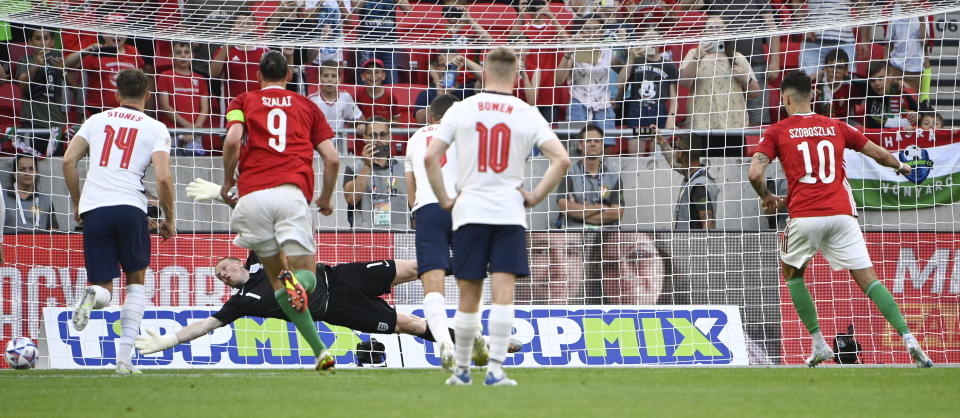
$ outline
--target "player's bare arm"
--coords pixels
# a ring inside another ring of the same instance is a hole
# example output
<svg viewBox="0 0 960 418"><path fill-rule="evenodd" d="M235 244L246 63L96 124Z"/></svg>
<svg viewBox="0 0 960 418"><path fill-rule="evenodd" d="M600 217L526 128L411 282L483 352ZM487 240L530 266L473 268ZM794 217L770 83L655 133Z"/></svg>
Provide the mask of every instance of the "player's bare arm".
<svg viewBox="0 0 960 418"><path fill-rule="evenodd" d="M78 135L73 137L65 153L63 160L63 174L70 196L75 222L82 223L79 212L79 205L81 192L79 178L79 174L77 170L77 164L88 152L89 145L86 139Z"/></svg>
<svg viewBox="0 0 960 418"><path fill-rule="evenodd" d="M354 175L353 179L344 184L344 197L348 204L355 206L360 204L363 199L363 194L369 184L372 170L374 145L368 142L364 147L361 153L361 157L362 163L360 169Z"/></svg>
<svg viewBox="0 0 960 418"><path fill-rule="evenodd" d="M533 191L529 192L523 189L519 189L524 198L525 207L533 207L547 197L549 193L555 189L563 179L567 172L571 164L569 156L565 149L558 139L554 138L542 144L540 149L550 162L549 166L540 182L534 187Z"/></svg>
<svg viewBox="0 0 960 418"><path fill-rule="evenodd" d="M158 196L160 205L165 217L164 221L160 224L160 233L164 241L175 236L176 236L176 223L174 197L174 183L170 167L170 158L168 153L164 152L154 152L152 155L152 164L154 168Z"/></svg>
<svg viewBox="0 0 960 418"><path fill-rule="evenodd" d="M339 172L340 163L339 154L331 141L327 140L317 145L316 149L323 161L324 167L321 193L314 202L320 212L325 216L330 216L333 212L332 196L334 190Z"/></svg>
<svg viewBox="0 0 960 418"><path fill-rule="evenodd" d="M441 159L445 154L449 146L445 141L431 141L428 147L424 162L429 182L432 189L438 200L438 203L441 208L448 211L452 209L455 199L451 199L447 194L444 185L441 162Z"/></svg>
<svg viewBox="0 0 960 418"><path fill-rule="evenodd" d="M784 202L782 198L770 193L766 186L765 172L771 161L769 157L764 153L758 152L754 154L749 170L748 177L751 184L758 195L761 199L761 205L767 213L776 213L778 209L784 207Z"/></svg>
<svg viewBox="0 0 960 418"><path fill-rule="evenodd" d="M241 124L233 124L228 130L223 147L223 158L224 180L221 189L220 195L225 202L232 207L236 204L237 198L230 193L236 182L235 175L239 159L239 155L243 134L244 136L244 126Z"/></svg>
<svg viewBox="0 0 960 418"><path fill-rule="evenodd" d="M416 201L416 178L413 172L405 172L405 178L407 186L407 199L408 209L412 209L415 205Z"/></svg>
<svg viewBox="0 0 960 418"><path fill-rule="evenodd" d="M893 168L897 174L908 175L912 171L912 167L907 164L901 162L883 147L869 140L860 152L875 160L878 163L889 168Z"/></svg>

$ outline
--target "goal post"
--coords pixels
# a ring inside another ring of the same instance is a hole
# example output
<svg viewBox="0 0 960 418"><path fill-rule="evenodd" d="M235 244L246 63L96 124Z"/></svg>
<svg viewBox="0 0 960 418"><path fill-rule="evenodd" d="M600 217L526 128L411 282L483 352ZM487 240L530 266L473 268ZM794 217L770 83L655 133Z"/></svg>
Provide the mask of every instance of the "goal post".
<svg viewBox="0 0 960 418"><path fill-rule="evenodd" d="M514 95L540 110L575 161L560 187L527 214L530 277L517 280L515 335L524 349L508 361L519 366L801 364L812 347L779 272L778 244L789 213L764 214L746 174L750 159L766 128L786 117L779 94L780 81L791 71L807 71L815 84L814 111L849 123L915 169L910 177L899 176L848 149L843 163L876 274L895 297L911 329L935 363L960 363L960 135L956 92L960 76L960 1L740 0L729 2L618 0L525 0L521 2L353 0L239 1L227 0L49 0L0 4L0 172L5 220L0 286L0 341L22 336L35 339L49 368L108 367L115 358L122 287L118 285L109 308L95 315L87 331L73 331L68 318L86 282L81 231L63 179L62 156L69 140L88 116L117 105L112 84L119 69L141 68L150 76L152 94L145 113L167 124L172 134L178 237L162 243L155 235L146 281L150 302L141 327L173 331L210 315L236 291L217 281L212 267L222 256L247 257L232 241L228 206L215 202L193 202L184 189L195 178L221 183L225 109L233 97L258 87L257 62L271 48L285 53L292 74L288 87L317 103L333 129L341 161L332 216L314 215L319 261L328 264L416 258L404 165L407 138L430 121L427 106L439 94L467 97L483 90L484 53L497 46L513 48L519 60ZM817 306L823 336L863 364L910 363L897 334L845 271L833 271L819 255L806 268L806 281ZM293 328L280 321L246 318L162 356L136 356L135 363L150 367L309 367L314 364ZM417 338L376 336L387 345L387 366L438 366L435 346ZM342 364L356 362L355 345L371 335L321 323L321 335ZM401 311L421 316L422 286L414 280L383 296ZM534 148L525 165L528 189L545 173L549 162ZM780 196L790 192L778 161L766 173L768 188ZM457 290L452 278L445 286L449 308L456 306ZM153 173L149 169L143 183L155 209ZM151 227L161 218L154 208Z"/></svg>

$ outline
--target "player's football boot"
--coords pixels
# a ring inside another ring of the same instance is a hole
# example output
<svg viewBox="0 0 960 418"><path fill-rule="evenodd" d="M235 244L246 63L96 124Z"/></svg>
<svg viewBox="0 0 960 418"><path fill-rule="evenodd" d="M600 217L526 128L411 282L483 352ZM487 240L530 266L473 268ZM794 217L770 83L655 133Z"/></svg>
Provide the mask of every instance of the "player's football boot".
<svg viewBox="0 0 960 418"><path fill-rule="evenodd" d="M929 368L933 366L933 364L929 357L924 353L915 337L911 336L905 338L906 347L908 351L918 368Z"/></svg>
<svg viewBox="0 0 960 418"><path fill-rule="evenodd" d="M72 321L75 330L82 331L86 326L89 320L90 314L95 305L96 293L93 288L88 286L84 290L82 295L73 313Z"/></svg>
<svg viewBox="0 0 960 418"><path fill-rule="evenodd" d="M321 355L317 357L317 362L314 370L322 371L326 371L334 369L336 363L334 357L328 350L324 350Z"/></svg>
<svg viewBox="0 0 960 418"><path fill-rule="evenodd" d="M455 349L453 344L449 343L441 343L439 349L439 355L442 366L444 370L452 372L454 370L455 362Z"/></svg>
<svg viewBox="0 0 960 418"><path fill-rule="evenodd" d="M124 361L118 361L116 365L115 372L121 375L139 375L143 373L139 369L128 362Z"/></svg>
<svg viewBox="0 0 960 418"><path fill-rule="evenodd" d="M828 346L815 344L814 346L814 350L811 356L808 357L805 362L808 367L815 367L819 364L833 357L833 352Z"/></svg>
<svg viewBox="0 0 960 418"><path fill-rule="evenodd" d="M486 377L484 383L485 386L516 386L517 382L515 380L508 378L502 370L498 376L491 372L487 372Z"/></svg>
<svg viewBox="0 0 960 418"><path fill-rule="evenodd" d="M447 385L459 386L460 385L472 385L472 379L468 368L462 370L458 369L445 381Z"/></svg>
<svg viewBox="0 0 960 418"><path fill-rule="evenodd" d="M489 356L489 350L486 338L482 335L477 335L475 338L472 353L472 360L477 367L483 367L488 364Z"/></svg>
<svg viewBox="0 0 960 418"><path fill-rule="evenodd" d="M522 349L522 343L517 339L513 337L509 338L507 353L510 354L518 352Z"/></svg>
<svg viewBox="0 0 960 418"><path fill-rule="evenodd" d="M284 288L289 296L290 302L292 307L296 312L301 313L307 309L308 305L308 294L303 287L292 273L288 271L281 271L279 278Z"/></svg>

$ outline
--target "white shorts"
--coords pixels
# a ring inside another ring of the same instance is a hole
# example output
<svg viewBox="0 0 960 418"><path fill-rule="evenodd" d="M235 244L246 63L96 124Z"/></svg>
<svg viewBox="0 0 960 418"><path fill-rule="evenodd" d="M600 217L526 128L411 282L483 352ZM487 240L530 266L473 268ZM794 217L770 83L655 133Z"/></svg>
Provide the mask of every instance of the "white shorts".
<svg viewBox="0 0 960 418"><path fill-rule="evenodd" d="M251 250L264 257L276 255L282 247L289 256L313 255L316 250L312 213L302 191L297 186L287 184L276 187L252 192L240 198L231 215L231 227L237 234L233 244Z"/></svg>
<svg viewBox="0 0 960 418"><path fill-rule="evenodd" d="M783 263L799 269L805 266L819 250L834 270L853 270L873 267L868 253L863 236L856 219L848 215L834 215L830 216L795 218L789 219L781 242L780 257Z"/></svg>

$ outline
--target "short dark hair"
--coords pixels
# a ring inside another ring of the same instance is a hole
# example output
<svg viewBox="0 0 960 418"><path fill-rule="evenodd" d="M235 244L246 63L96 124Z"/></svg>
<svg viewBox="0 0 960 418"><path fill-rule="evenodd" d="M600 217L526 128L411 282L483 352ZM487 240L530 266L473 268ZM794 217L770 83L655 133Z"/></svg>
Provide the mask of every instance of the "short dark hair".
<svg viewBox="0 0 960 418"><path fill-rule="evenodd" d="M849 56L842 48L836 48L828 51L824 59L824 64L835 63L849 63Z"/></svg>
<svg viewBox="0 0 960 418"><path fill-rule="evenodd" d="M337 61L331 60L326 60L320 63L320 68L321 70L326 69L332 69L336 71L339 67L339 63Z"/></svg>
<svg viewBox="0 0 960 418"><path fill-rule="evenodd" d="M119 72L116 79L117 91L120 97L131 99L138 99L146 96L148 89L149 81L144 72L138 69L124 69Z"/></svg>
<svg viewBox="0 0 960 418"><path fill-rule="evenodd" d="M259 69L262 76L265 81L281 81L286 80L288 72L288 68L285 56L280 51L272 50L262 56L259 63Z"/></svg>
<svg viewBox="0 0 960 418"><path fill-rule="evenodd" d="M869 71L868 76L871 77L878 72L886 70L888 66L886 61L882 61L878 60L871 63L868 70Z"/></svg>
<svg viewBox="0 0 960 418"><path fill-rule="evenodd" d="M599 134L603 138L605 137L605 133L603 129L599 126L592 123L589 123L581 129L578 134L578 138L585 139L588 131L592 131Z"/></svg>
<svg viewBox="0 0 960 418"><path fill-rule="evenodd" d="M448 109L455 103L459 101L457 97L450 94L444 94L436 97L431 103L428 110L431 117L435 120L440 120Z"/></svg>
<svg viewBox="0 0 960 418"><path fill-rule="evenodd" d="M781 91L785 93L791 90L804 97L808 97L811 92L811 86L812 82L809 76L802 70L795 70L785 76L781 84Z"/></svg>
<svg viewBox="0 0 960 418"><path fill-rule="evenodd" d="M192 44L189 42L181 40L176 40L172 42L172 47L185 46L191 49L192 51Z"/></svg>

